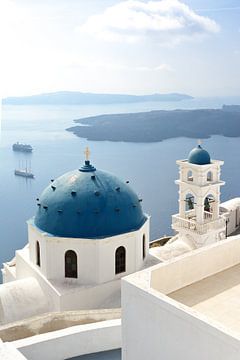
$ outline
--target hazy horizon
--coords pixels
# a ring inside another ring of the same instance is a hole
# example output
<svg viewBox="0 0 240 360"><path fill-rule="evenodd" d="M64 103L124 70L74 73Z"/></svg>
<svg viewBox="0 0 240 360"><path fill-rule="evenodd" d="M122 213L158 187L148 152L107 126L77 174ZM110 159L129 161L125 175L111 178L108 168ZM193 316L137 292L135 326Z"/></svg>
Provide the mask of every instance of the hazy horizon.
<svg viewBox="0 0 240 360"><path fill-rule="evenodd" d="M27 97L32 96L57 94L66 93L72 93L100 95L120 95L141 96L141 95L145 96L154 95L161 95L180 94L192 96L191 94L186 94L173 92L165 93L147 93L141 94L122 92L123 93L115 92L110 93L104 92L100 93L100 92L91 91L87 92L79 90L57 90L55 91L34 93L23 95L18 96L12 95L7 96L3 98L18 97Z"/></svg>
<svg viewBox="0 0 240 360"><path fill-rule="evenodd" d="M194 94L179 92L172 91L172 92L158 92L153 93L153 92L140 93L132 92L133 93L127 92L107 92L85 91L87 92L80 90L55 90L51 91L32 92L22 95L17 95L13 94L5 96L2 96L2 100L4 100L10 98L15 98L28 97L35 96L48 95L60 93L80 93L84 94L101 95L111 95L140 96L163 95L167 95L176 94L189 96L195 99L234 99L239 100L235 102L237 103L232 103L232 105L238 105L238 104L240 100L240 96L239 94L227 95L200 95L194 96ZM177 100L181 103L182 100ZM222 105L224 105L223 102Z"/></svg>

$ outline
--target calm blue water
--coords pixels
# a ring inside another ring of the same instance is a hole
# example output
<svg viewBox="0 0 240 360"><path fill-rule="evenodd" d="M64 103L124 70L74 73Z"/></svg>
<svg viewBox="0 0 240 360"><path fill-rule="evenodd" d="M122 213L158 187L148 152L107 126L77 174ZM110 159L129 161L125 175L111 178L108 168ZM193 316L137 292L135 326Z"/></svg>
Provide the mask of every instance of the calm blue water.
<svg viewBox="0 0 240 360"><path fill-rule="evenodd" d="M48 185L51 179L80 166L84 160L83 152L86 146L90 146L92 163L96 166L111 172L125 180L130 180L131 185L143 200L144 211L151 214L151 239L157 238L162 235L171 233L170 225L171 221L171 215L177 211L178 201L178 190L174 182L178 175L178 170L175 163L177 159L186 157L189 151L197 142L192 139L172 139L157 143L142 144L110 142L92 142L76 137L64 129L73 125L73 119L105 113L131 112L160 109L214 107L220 107L223 103L234 104L240 104L240 98L230 99L198 99L175 103L149 103L94 106L4 106L2 113L2 129L0 147L0 172L1 176L0 195L0 264L14 256L14 250L22 248L27 241L27 231L26 220L35 214L36 206L36 199L44 188ZM222 200L235 196L239 196L240 164L240 138L226 138L218 136L205 141L204 145L209 151L213 158L226 160L222 173L222 178L227 181L227 185L222 188ZM28 160L37 179L28 180L14 176L13 172L16 167ZM10 147L17 141L29 143L34 147L34 152L30 154L14 153Z"/></svg>

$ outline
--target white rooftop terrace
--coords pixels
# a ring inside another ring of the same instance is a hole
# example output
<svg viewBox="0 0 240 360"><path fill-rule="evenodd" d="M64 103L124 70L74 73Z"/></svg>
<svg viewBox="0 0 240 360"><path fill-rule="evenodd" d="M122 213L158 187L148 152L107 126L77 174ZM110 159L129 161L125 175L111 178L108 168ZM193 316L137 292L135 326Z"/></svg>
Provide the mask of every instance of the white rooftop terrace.
<svg viewBox="0 0 240 360"><path fill-rule="evenodd" d="M177 302L186 306L183 310L189 312L190 308L194 310L193 314L204 315L203 319L215 327L219 326L227 332L234 332L234 336L240 338L240 236L236 235L220 242L192 252L182 256L174 260L171 260L156 267L152 268L150 283L151 288L161 292Z"/></svg>
<svg viewBox="0 0 240 360"><path fill-rule="evenodd" d="M192 308L210 319L215 320L224 325L227 329L232 330L240 336L240 264L239 264L192 284L167 295L177 301Z"/></svg>
<svg viewBox="0 0 240 360"><path fill-rule="evenodd" d="M161 356L165 360L180 359L210 360L239 360L240 356L240 234L208 246L201 248L185 254L124 278L122 282L122 317L123 339L123 360L129 360L135 358L142 360L148 358L156 360Z"/></svg>

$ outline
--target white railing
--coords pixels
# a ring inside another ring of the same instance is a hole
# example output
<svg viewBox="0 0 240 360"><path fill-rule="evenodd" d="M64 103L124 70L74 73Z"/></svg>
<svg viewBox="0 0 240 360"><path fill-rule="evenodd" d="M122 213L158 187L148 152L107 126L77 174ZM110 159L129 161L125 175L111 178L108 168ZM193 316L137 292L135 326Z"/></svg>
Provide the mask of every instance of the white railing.
<svg viewBox="0 0 240 360"><path fill-rule="evenodd" d="M185 229L192 231L199 234L204 234L211 230L224 229L225 227L225 221L222 217L216 220L206 222L208 223L200 224L193 220L190 220L182 218L178 214L172 216L172 228L176 230Z"/></svg>
<svg viewBox="0 0 240 360"><path fill-rule="evenodd" d="M204 219L207 221L212 221L213 219L213 213L204 211Z"/></svg>
<svg viewBox="0 0 240 360"><path fill-rule="evenodd" d="M195 218L196 217L196 213L195 209L191 209L193 210L189 210L185 212L185 214L186 218L191 219L191 218Z"/></svg>
<svg viewBox="0 0 240 360"><path fill-rule="evenodd" d="M193 210L189 210L185 212L185 218L192 221L192 220L195 221L196 219L196 213L194 208ZM204 211L204 222L214 221L213 220L213 213L211 212Z"/></svg>

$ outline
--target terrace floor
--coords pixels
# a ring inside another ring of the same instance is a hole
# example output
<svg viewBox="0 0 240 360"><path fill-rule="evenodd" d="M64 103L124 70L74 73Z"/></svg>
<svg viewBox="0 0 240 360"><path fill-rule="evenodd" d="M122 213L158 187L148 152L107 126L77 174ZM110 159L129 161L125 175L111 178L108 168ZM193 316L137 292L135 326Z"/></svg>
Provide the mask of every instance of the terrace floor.
<svg viewBox="0 0 240 360"><path fill-rule="evenodd" d="M217 321L224 326L240 335L240 264L235 266L202 280L168 294L169 297L194 309L208 317L210 319Z"/></svg>

